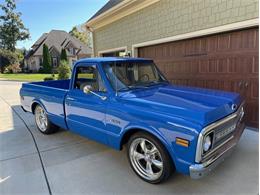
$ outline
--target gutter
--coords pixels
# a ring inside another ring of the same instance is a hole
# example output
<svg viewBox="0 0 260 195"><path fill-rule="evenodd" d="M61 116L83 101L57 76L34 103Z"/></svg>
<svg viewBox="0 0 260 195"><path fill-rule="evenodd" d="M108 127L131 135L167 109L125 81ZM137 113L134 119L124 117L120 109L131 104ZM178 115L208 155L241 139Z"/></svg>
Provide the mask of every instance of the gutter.
<svg viewBox="0 0 260 195"><path fill-rule="evenodd" d="M98 20L113 12L117 11L121 9L127 5L132 3L138 0L125 0L123 1L122 2L118 4L113 7L112 7L106 11L94 18L86 22L86 25L89 26L90 26Z"/></svg>

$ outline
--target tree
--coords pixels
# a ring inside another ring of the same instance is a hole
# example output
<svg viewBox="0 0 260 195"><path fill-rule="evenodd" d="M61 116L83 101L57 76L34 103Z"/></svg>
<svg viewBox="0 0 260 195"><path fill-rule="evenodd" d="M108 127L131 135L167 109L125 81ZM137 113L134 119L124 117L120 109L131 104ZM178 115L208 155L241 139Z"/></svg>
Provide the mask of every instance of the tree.
<svg viewBox="0 0 260 195"><path fill-rule="evenodd" d="M23 59L23 57L19 51L17 51L13 52L9 50L3 49L0 48L0 63L1 73L4 73L5 67L16 64L16 65L20 63L19 62Z"/></svg>
<svg viewBox="0 0 260 195"><path fill-rule="evenodd" d="M77 27L75 25L69 33L69 34L73 36L79 40L84 43L88 46L91 47L91 33L87 31L82 29L79 31Z"/></svg>
<svg viewBox="0 0 260 195"><path fill-rule="evenodd" d="M68 62L69 61L63 60L60 62L60 66L58 68L58 80L60 80L69 79L70 77L71 70Z"/></svg>
<svg viewBox="0 0 260 195"><path fill-rule="evenodd" d="M51 73L52 69L51 62L51 58L48 47L45 43L43 46L43 72L46 73Z"/></svg>
<svg viewBox="0 0 260 195"><path fill-rule="evenodd" d="M63 60L67 61L68 59L67 58L67 54L65 49L62 49L61 51L60 60L62 61Z"/></svg>
<svg viewBox="0 0 260 195"><path fill-rule="evenodd" d="M30 35L28 30L24 25L20 17L21 17L21 13L19 12L15 12L16 7L15 0L5 0L5 4L0 4L0 7L3 11L3 15L0 15L0 48L12 51L14 52L15 50L16 42L28 39Z"/></svg>

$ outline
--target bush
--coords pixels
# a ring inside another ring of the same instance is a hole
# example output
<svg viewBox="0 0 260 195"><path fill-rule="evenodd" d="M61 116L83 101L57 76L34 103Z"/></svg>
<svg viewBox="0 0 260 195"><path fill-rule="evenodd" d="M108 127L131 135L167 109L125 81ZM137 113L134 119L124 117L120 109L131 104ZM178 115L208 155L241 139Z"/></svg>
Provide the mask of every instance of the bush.
<svg viewBox="0 0 260 195"><path fill-rule="evenodd" d="M1 73L4 73L6 68L7 68L7 66L14 64L19 64L20 59L21 61L19 54L17 52L13 52L8 50L2 49L0 49L0 63Z"/></svg>
<svg viewBox="0 0 260 195"><path fill-rule="evenodd" d="M49 51L48 46L44 44L43 47L43 69L44 73L51 73L52 69L51 61L51 57Z"/></svg>
<svg viewBox="0 0 260 195"><path fill-rule="evenodd" d="M49 76L51 77L46 77L45 76L44 81L48 81L55 80L53 76Z"/></svg>
<svg viewBox="0 0 260 195"><path fill-rule="evenodd" d="M60 62L60 66L58 68L58 80L60 80L69 79L70 77L71 70L69 65L67 61L63 60Z"/></svg>
<svg viewBox="0 0 260 195"><path fill-rule="evenodd" d="M44 71L43 67L40 67L38 71L38 73L44 73Z"/></svg>
<svg viewBox="0 0 260 195"><path fill-rule="evenodd" d="M16 73L21 72L21 69L20 64L12 64L14 65L10 65L6 67L5 68L4 73Z"/></svg>
<svg viewBox="0 0 260 195"><path fill-rule="evenodd" d="M69 60L67 58L67 54L65 49L63 48L61 51L60 60L67 60L65 61Z"/></svg>

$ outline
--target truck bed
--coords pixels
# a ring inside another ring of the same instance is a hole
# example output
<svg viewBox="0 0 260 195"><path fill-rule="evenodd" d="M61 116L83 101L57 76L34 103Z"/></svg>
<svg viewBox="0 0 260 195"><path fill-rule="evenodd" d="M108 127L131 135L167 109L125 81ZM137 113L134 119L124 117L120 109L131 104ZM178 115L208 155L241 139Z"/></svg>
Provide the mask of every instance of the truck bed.
<svg viewBox="0 0 260 195"><path fill-rule="evenodd" d="M68 90L69 88L70 83L70 79L66 80L57 80L51 81L35 82L28 83L31 85L37 85L41 86L50 87L58 89Z"/></svg>
<svg viewBox="0 0 260 195"><path fill-rule="evenodd" d="M34 82L28 83L24 83L20 92L20 95L22 95L21 101L23 108L27 111L32 112L33 110L34 104L38 103L45 107L46 111L47 112L50 119L54 124L58 125L63 128L67 128L65 120L64 105L64 101L68 91L69 90L70 80L54 80L56 81Z"/></svg>

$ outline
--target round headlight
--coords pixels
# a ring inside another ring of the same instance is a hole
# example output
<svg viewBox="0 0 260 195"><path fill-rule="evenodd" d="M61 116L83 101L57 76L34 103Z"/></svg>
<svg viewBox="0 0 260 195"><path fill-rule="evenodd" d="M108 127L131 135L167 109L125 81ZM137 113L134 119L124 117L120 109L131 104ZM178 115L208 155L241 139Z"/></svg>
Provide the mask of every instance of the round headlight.
<svg viewBox="0 0 260 195"><path fill-rule="evenodd" d="M204 139L203 148L204 152L207 152L210 148L212 143L211 142L211 136L209 135Z"/></svg>

